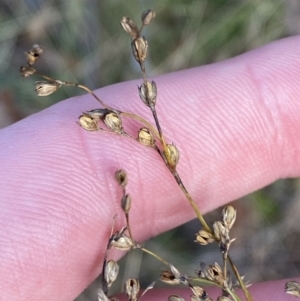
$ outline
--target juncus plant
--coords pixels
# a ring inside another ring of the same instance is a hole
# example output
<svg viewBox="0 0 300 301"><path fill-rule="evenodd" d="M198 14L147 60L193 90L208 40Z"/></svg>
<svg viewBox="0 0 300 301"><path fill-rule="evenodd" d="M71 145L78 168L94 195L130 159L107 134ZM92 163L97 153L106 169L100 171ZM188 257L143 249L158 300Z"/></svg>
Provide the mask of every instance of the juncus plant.
<svg viewBox="0 0 300 301"><path fill-rule="evenodd" d="M135 204L127 190L129 176L125 170L120 169L115 172L115 178L122 191L122 196L120 202L126 221L121 229L115 231L114 222L116 215L113 219L111 233L108 239L102 270L102 285L98 292L98 301L108 301L119 300L115 297L110 296L109 289L118 277L119 267L117 262L109 258L111 249L118 249L124 251L138 249L154 257L165 265L166 269L160 272L160 280L171 285L185 285L191 289L191 301L206 301L213 300L205 290L204 285L214 285L220 289L220 294L216 301L242 300L236 289L241 289L247 301L252 301L253 299L247 288L248 284L240 274L229 253L235 239L231 237L231 230L235 223L237 212L232 206L227 206L223 209L220 220L215 221L211 228L206 221L196 203L183 182L177 170L180 157L180 147L178 147L166 137L160 123L159 115L156 109L156 104L158 100L158 88L156 82L148 79L145 65L148 55L149 47L147 39L142 35L143 28L149 25L155 17L155 12L150 9L141 14L141 26L137 25L133 20L127 17L122 18L121 25L126 33L131 37L131 43L132 55L139 65L142 73L142 81L137 91L143 105L149 108L154 121L154 125L146 119L134 113L122 111L108 105L86 86L76 83L55 79L38 72L34 66L44 49L39 45L34 45L26 54L27 64L20 68L21 76L28 77L36 74L43 78L43 81L37 81L35 89L39 96L48 96L64 86L72 86L80 88L88 92L100 103L101 107L82 113L78 119L78 123L84 130L92 132L103 132L122 136L136 141L145 147L151 148L156 152L172 175L178 186L193 209L200 223L200 228L195 237L195 242L203 246L215 243L221 254L222 262L207 263L201 262L195 271L195 275L187 275L180 271L171 263L145 247L135 239L129 216L131 207ZM129 278L125 282L124 291L129 301L139 301L146 292L154 287L155 282L150 283L141 293L139 279ZM296 281L286 282L285 291L296 297L300 297L300 286ZM136 135L129 132L123 124L125 118L132 119L141 126ZM168 301L184 301L182 297L174 294L168 297Z"/></svg>

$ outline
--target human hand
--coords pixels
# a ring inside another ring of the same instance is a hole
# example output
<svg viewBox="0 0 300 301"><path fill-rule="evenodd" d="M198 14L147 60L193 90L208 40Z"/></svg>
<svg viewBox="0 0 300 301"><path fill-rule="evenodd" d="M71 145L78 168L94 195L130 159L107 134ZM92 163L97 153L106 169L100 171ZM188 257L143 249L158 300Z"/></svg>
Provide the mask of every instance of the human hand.
<svg viewBox="0 0 300 301"><path fill-rule="evenodd" d="M120 194L113 175L116 169L124 168L128 173L130 179L128 188L132 196L131 224L136 240L142 241L187 221L194 217L194 213L182 195L172 177L157 154L128 139L98 132L85 132L75 123L81 112L95 108L99 105L88 95L64 101L0 131L1 151L0 190L0 289L3 300L73 300L100 272L113 217L116 213L120 213L119 202ZM178 169L184 182L204 213L262 187L280 178L300 176L300 140L297 135L300 131L300 86L298 82L300 71L300 38L289 38L233 59L211 65L157 77L158 95L157 109L165 136L179 147L181 156ZM128 82L100 89L97 94L108 103L123 110L136 112L149 119L149 112L141 103L136 91L136 82ZM289 300L293 298L283 293L284 282L262 284L251 288L255 300ZM167 295L177 291L173 287L166 291L150 291L143 300L167 299ZM117 221L118 227L123 224L120 217Z"/></svg>

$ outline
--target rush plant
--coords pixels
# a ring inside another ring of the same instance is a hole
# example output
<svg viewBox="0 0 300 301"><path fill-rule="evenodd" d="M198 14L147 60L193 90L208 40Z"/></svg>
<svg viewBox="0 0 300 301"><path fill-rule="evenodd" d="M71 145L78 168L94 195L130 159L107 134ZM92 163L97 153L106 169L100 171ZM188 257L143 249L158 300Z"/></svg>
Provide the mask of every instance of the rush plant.
<svg viewBox="0 0 300 301"><path fill-rule="evenodd" d="M125 32L129 35L131 42L132 55L140 67L142 75L142 81L137 91L142 102L148 108L154 120L154 124L148 120L134 113L122 111L108 105L86 86L76 83L55 79L38 72L34 66L43 51L41 45L34 45L26 54L27 64L20 68L21 76L28 77L35 74L44 79L36 83L36 91L39 96L47 96L64 86L73 86L84 90L91 94L99 103L101 107L85 112L78 117L78 125L88 132L110 133L134 140L144 146L153 149L161 159L171 174L193 210L200 223L200 228L195 238L195 242L203 246L214 243L221 253L222 262L207 263L201 262L200 269L197 269L195 275L186 275L184 271L180 271L171 263L145 247L135 239L134 231L131 227L129 215L133 201L127 190L128 176L126 171L122 169L116 171L115 178L123 192L120 204L125 216L126 223L120 230L115 230L113 224L110 237L108 238L107 245L102 271L102 286L98 291L98 301L112 301L118 299L109 295L109 289L118 277L119 267L118 263L110 258L110 249L116 249L127 251L138 249L154 257L165 265L165 270L160 273L159 279L168 284L173 285L184 284L192 291L191 301L212 301L205 289L204 285L213 285L221 289L217 301L242 300L238 288L245 296L246 300L253 301L252 297L248 290L248 284L240 274L230 255L230 250L235 239L231 237L231 230L236 220L236 210L231 206L227 206L223 209L220 219L214 222L212 227L210 227L183 182L177 168L180 156L179 148L166 137L160 123L159 112L155 109L158 98L158 88L156 82L148 79L145 65L148 55L148 41L142 34L144 27L149 25L155 17L155 12L150 9L141 14L141 26L137 25L134 21L127 17L122 17L121 24ZM150 283L144 291L140 293L140 284L138 279L130 278L125 281L124 290L129 301L139 301L145 293L154 287L155 283ZM123 118L131 118L140 124L140 128L136 136L132 135L123 125ZM286 292L295 296L300 297L300 285L295 282L286 283ZM184 299L177 295L170 295L168 301L183 301Z"/></svg>

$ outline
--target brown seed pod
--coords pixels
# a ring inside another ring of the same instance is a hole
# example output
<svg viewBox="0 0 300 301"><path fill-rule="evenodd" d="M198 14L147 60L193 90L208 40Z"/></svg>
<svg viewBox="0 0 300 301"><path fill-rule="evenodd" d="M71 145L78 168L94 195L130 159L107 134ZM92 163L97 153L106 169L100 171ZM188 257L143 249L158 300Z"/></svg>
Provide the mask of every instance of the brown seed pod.
<svg viewBox="0 0 300 301"><path fill-rule="evenodd" d="M119 265L113 260L109 260L106 264L104 272L104 278L107 284L108 289L109 288L117 278L119 271Z"/></svg>
<svg viewBox="0 0 300 301"><path fill-rule="evenodd" d="M294 281L290 281L285 284L285 291L286 293L294 296L300 298L300 284L298 282Z"/></svg>
<svg viewBox="0 0 300 301"><path fill-rule="evenodd" d="M61 86L61 83L58 81L38 81L37 83L36 81L36 86L35 91L37 92L38 96L47 96L53 93L58 90Z"/></svg>
<svg viewBox="0 0 300 301"><path fill-rule="evenodd" d="M108 128L114 132L119 134L122 133L123 130L121 117L115 112L111 112L107 114L106 114L104 119L103 121Z"/></svg>
<svg viewBox="0 0 300 301"><path fill-rule="evenodd" d="M157 87L155 82L154 81L150 82L151 81L147 81L137 88L139 88L139 94L140 98L143 102L143 103L149 107L154 107L156 103L157 93Z"/></svg>
<svg viewBox="0 0 300 301"><path fill-rule="evenodd" d="M93 110L87 111L86 113L92 117L94 119L100 120L104 120L105 116L109 113L113 111L106 109L95 109Z"/></svg>
<svg viewBox="0 0 300 301"><path fill-rule="evenodd" d="M142 13L142 17L141 17L143 25L147 25L151 23L150 22L154 19L156 15L155 11L151 10L153 9L149 9L147 10Z"/></svg>
<svg viewBox="0 0 300 301"><path fill-rule="evenodd" d="M125 196L124 194L121 200L121 206L124 212L124 213L128 214L130 210L131 206L131 198L129 194L125 194Z"/></svg>
<svg viewBox="0 0 300 301"><path fill-rule="evenodd" d="M199 286L191 286L191 290L192 290L195 296L202 298L206 296L207 294L205 290Z"/></svg>
<svg viewBox="0 0 300 301"><path fill-rule="evenodd" d="M138 141L142 144L146 146L154 146L155 141L153 135L148 128L144 127L140 129L138 133Z"/></svg>
<svg viewBox="0 0 300 301"><path fill-rule="evenodd" d="M180 282L180 280L176 278L172 272L170 271L162 271L160 275L160 280L165 283L172 285L178 285Z"/></svg>
<svg viewBox="0 0 300 301"><path fill-rule="evenodd" d="M203 229L201 229L196 235L196 242L197 242L202 245L206 245L215 241L215 239L214 239L212 234L207 231Z"/></svg>
<svg viewBox="0 0 300 301"><path fill-rule="evenodd" d="M231 229L235 222L236 218L236 211L233 207L229 205L224 208L222 212L222 218L224 225L228 227L228 229Z"/></svg>
<svg viewBox="0 0 300 301"><path fill-rule="evenodd" d="M42 47L40 45L36 44L27 52L25 52L26 58L28 65L32 65L37 61L40 56L40 55L43 51Z"/></svg>
<svg viewBox="0 0 300 301"><path fill-rule="evenodd" d="M20 68L20 72L23 77L28 77L34 74L36 71L33 67L27 66L21 66Z"/></svg>
<svg viewBox="0 0 300 301"><path fill-rule="evenodd" d="M180 155L179 151L175 145L173 144L166 144L166 145L163 150L165 156L168 163L171 168L171 169L175 170L179 160Z"/></svg>
<svg viewBox="0 0 300 301"><path fill-rule="evenodd" d="M221 221L218 221L214 222L213 226L214 234L217 240L220 241L223 236L224 238L225 232L226 234L226 229Z"/></svg>
<svg viewBox="0 0 300 301"><path fill-rule="evenodd" d="M126 294L130 300L137 300L137 296L139 292L140 288L140 284L138 280L139 279L132 278L128 278L125 283L124 288L124 290Z"/></svg>
<svg viewBox="0 0 300 301"><path fill-rule="evenodd" d="M132 48L132 52L134 57L136 60L140 65L144 63L147 57L148 51L148 43L145 37L141 36L134 39L131 44Z"/></svg>
<svg viewBox="0 0 300 301"><path fill-rule="evenodd" d="M135 247L135 243L133 241L130 237L123 233L121 233L123 234L115 238L110 242L110 246L114 247L115 248L120 250L127 251Z"/></svg>
<svg viewBox="0 0 300 301"><path fill-rule="evenodd" d="M125 170L124 169L120 169L115 172L115 177L118 183L121 187L125 188L128 182L128 176Z"/></svg>
<svg viewBox="0 0 300 301"><path fill-rule="evenodd" d="M137 26L131 19L127 17L123 17L120 23L126 33L127 33L133 38L137 38L139 35L139 31Z"/></svg>
<svg viewBox="0 0 300 301"><path fill-rule="evenodd" d="M79 116L79 120L78 124L84 129L88 131L95 131L99 130L99 126L96 120L93 119L89 114L85 113Z"/></svg>

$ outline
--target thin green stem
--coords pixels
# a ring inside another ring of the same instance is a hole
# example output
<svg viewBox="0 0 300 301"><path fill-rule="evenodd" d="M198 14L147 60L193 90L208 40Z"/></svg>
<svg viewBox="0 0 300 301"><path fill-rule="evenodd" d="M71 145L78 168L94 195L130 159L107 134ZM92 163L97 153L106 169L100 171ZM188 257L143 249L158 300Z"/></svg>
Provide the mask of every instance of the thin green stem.
<svg viewBox="0 0 300 301"><path fill-rule="evenodd" d="M182 181L177 171L175 170L174 172L171 168L170 170L176 181L178 185L186 197L194 211L195 211L196 215L204 229L208 232L210 233L214 233L212 231L206 222L203 216L195 202L187 190Z"/></svg>
<svg viewBox="0 0 300 301"><path fill-rule="evenodd" d="M230 257L228 255L228 259L232 268L232 269L234 272L234 273L238 280L244 293L246 297L247 301L253 301L253 299L245 284L238 271Z"/></svg>
<svg viewBox="0 0 300 301"><path fill-rule="evenodd" d="M133 237L130 225L129 218L129 214L127 213L125 213L125 215L127 227L128 232L131 239L133 240Z"/></svg>
<svg viewBox="0 0 300 301"><path fill-rule="evenodd" d="M91 90L87 87L83 85L77 83L64 81L60 80L57 80L42 74L36 72L36 74L47 80L52 81L60 82L64 85L69 86L75 86L86 91L90 94L104 107L108 109L113 109L110 107L104 102Z"/></svg>
<svg viewBox="0 0 300 301"><path fill-rule="evenodd" d="M146 253L147 253L152 256L156 258L157 259L162 262L169 267L169 263L156 254L149 250L141 246L139 248Z"/></svg>

